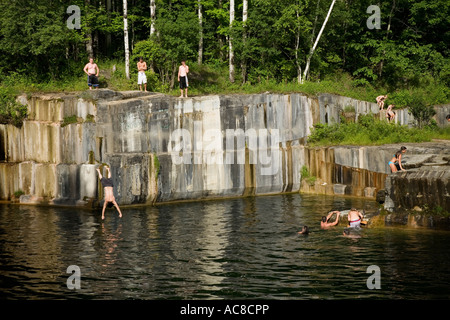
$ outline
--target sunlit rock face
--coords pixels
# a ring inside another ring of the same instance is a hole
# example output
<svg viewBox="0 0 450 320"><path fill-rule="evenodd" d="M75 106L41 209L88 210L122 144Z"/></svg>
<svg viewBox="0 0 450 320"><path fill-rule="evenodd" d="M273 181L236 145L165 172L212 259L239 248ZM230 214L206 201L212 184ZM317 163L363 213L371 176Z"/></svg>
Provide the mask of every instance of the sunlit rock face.
<svg viewBox="0 0 450 320"><path fill-rule="evenodd" d="M105 88L88 92L69 94L38 94L31 96L21 96L17 99L28 106L28 117L20 128L9 125L0 125L0 200L10 200L21 190L20 202L41 204L97 206L103 197L103 191L95 169L104 165L111 167L116 199L122 204L150 204L158 202L192 199L231 197L301 191L318 193L352 195L374 198L385 186L385 181L390 172L387 162L400 146L366 147L334 147L311 149L304 146L313 124L338 122L344 110L351 109L352 113L344 114L357 120L359 115L369 113L382 117L377 104L329 94L312 97L296 93L285 94L221 95L202 96L182 99L162 94L133 91L117 92ZM416 151L404 157L415 167L428 152L417 147ZM300 173L305 164L316 179L314 183L307 183Z"/></svg>

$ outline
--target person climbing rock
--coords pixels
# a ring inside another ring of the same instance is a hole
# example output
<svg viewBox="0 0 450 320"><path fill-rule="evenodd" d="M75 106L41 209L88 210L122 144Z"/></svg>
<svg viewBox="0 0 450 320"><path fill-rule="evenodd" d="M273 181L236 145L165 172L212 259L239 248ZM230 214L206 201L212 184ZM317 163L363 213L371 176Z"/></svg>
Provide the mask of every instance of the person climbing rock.
<svg viewBox="0 0 450 320"><path fill-rule="evenodd" d="M394 119L395 115L395 113L392 109L394 108L394 105L390 104L392 105L389 105L386 111L386 117L388 121L389 122Z"/></svg>
<svg viewBox="0 0 450 320"><path fill-rule="evenodd" d="M387 99L388 95L381 95L376 98L376 101L381 111L382 109L383 111L385 100Z"/></svg>
<svg viewBox="0 0 450 320"><path fill-rule="evenodd" d="M395 172L399 171L397 170L405 171L405 169L403 169L401 162L402 155L406 152L407 148L403 146L402 145L401 149L396 152L393 157L388 163L392 173Z"/></svg>
<svg viewBox="0 0 450 320"><path fill-rule="evenodd" d="M108 204L110 203L116 207L119 213L119 217L122 218L122 214L120 209L115 199L113 192L113 182L111 176L110 168L106 166L107 174L107 178L103 177L101 173L99 168L96 169L99 175L99 178L101 182L104 189L104 202L102 212L102 220L104 220L105 216L104 217L105 210Z"/></svg>

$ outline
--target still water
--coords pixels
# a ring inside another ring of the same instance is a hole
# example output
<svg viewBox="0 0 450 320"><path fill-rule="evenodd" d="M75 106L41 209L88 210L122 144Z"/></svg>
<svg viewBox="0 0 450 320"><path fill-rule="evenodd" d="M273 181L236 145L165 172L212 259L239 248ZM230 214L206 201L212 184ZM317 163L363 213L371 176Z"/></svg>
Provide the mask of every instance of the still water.
<svg viewBox="0 0 450 320"><path fill-rule="evenodd" d="M322 215L331 210L346 210L352 206L374 212L378 205L373 201L351 198L291 194L273 196L161 205L156 207L123 208L124 216L121 220L113 209L108 209L104 223L100 219L101 211L86 211L73 208L48 208L0 204L0 297L6 299L268 299L450 299L450 232L399 227L363 228L360 238L353 239L342 236L343 223L329 230L319 230L319 220ZM68 290L66 269L71 265L79 266L81 272L80 289ZM380 267L381 289L368 290L366 282L371 274L366 272L371 264ZM307 236L297 234L303 225L308 225L312 232Z"/></svg>

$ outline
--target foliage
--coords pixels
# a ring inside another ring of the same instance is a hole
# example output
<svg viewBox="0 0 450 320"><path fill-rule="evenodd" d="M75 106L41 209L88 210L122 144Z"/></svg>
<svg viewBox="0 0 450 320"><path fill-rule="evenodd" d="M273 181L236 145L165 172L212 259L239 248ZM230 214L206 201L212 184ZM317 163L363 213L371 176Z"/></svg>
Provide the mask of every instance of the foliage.
<svg viewBox="0 0 450 320"><path fill-rule="evenodd" d="M382 1L378 3L381 11L381 29L367 29L366 24L368 6L374 4L371 0L352 1L346 0L337 1L311 62L309 80L302 85L297 84L299 72L305 66L306 58L329 8L329 0L249 0L248 19L245 27L242 22L242 1L236 1L235 21L230 29L229 22L229 0L202 0L203 13L202 30L198 22L198 0L156 1L156 33L150 36L149 0L128 0L128 13L131 56L131 81L124 77L124 57L122 1L64 0L57 1L37 0L5 1L0 0L0 63L1 85L20 91L78 91L86 89L86 80L82 69L90 53L87 48L92 45L93 54L101 70L110 72L101 76L101 86L121 90L136 89L136 57L144 56L151 70L147 71L149 90L171 92L176 88L177 67L181 59L185 59L191 68L193 94L204 94L222 92L300 91L309 94L320 92L335 93L374 102L376 96L389 93L387 104L395 104L397 108L413 105L413 98L419 96L428 104L441 104L450 102L449 22L450 10L446 0L416 0ZM65 23L70 14L65 11L70 4L81 8L81 29L68 29ZM228 83L228 40L231 36L235 53L236 83ZM203 64L196 66L200 29L203 36ZM245 76L239 72L245 62ZM118 67L114 73L110 71L114 63Z"/></svg>
<svg viewBox="0 0 450 320"><path fill-rule="evenodd" d="M313 186L315 183L317 179L318 178L310 174L309 169L304 165L303 165L300 172L301 176L301 179L306 181L310 186Z"/></svg>
<svg viewBox="0 0 450 320"><path fill-rule="evenodd" d="M349 122L337 123L332 125L322 124L316 124L312 130L311 134L308 139L308 144L313 146L326 145L378 145L405 142L421 142L430 141L434 138L450 139L450 132L449 128L444 129L440 129L436 126L428 125L420 128L414 127L411 128L407 126L390 123L376 119L371 115L360 115L357 123Z"/></svg>
<svg viewBox="0 0 450 320"><path fill-rule="evenodd" d="M22 127L22 122L27 116L27 106L22 105L16 101L16 97L17 93L16 91L6 87L0 86L0 124L12 124L18 127Z"/></svg>

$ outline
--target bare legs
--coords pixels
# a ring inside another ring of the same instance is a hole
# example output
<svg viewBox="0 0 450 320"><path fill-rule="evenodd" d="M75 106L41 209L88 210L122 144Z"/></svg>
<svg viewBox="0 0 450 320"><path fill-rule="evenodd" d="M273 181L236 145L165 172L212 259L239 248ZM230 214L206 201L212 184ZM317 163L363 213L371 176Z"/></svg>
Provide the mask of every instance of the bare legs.
<svg viewBox="0 0 450 320"><path fill-rule="evenodd" d="M187 94L188 90L189 89L185 88L185 96L187 99L188 95ZM183 89L180 89L181 94L180 97L181 98L183 98Z"/></svg>
<svg viewBox="0 0 450 320"><path fill-rule="evenodd" d="M104 187L104 202L102 210L102 219L103 221L105 217L104 215L106 207L109 202L113 203L113 204L119 213L119 218L123 217L122 216L122 213L115 199L113 192L113 187L109 186L110 187ZM111 177L110 167L106 167L107 171L107 178L110 179ZM100 181L103 177L99 168L95 169L97 170L99 177Z"/></svg>

